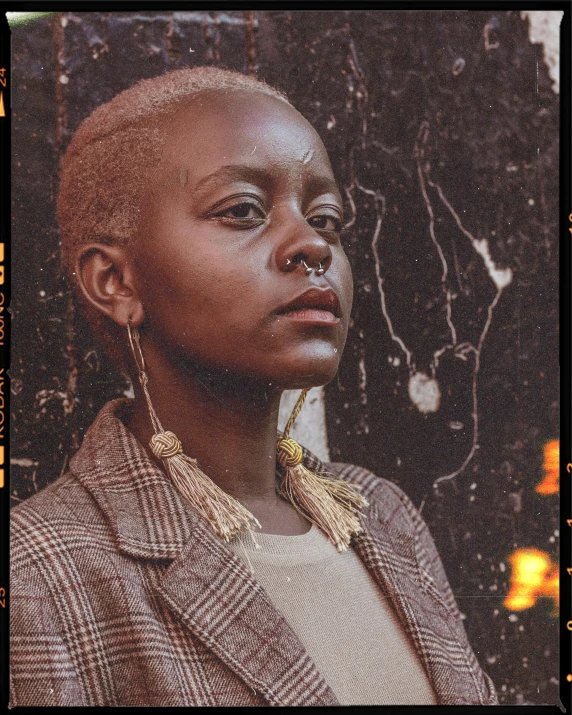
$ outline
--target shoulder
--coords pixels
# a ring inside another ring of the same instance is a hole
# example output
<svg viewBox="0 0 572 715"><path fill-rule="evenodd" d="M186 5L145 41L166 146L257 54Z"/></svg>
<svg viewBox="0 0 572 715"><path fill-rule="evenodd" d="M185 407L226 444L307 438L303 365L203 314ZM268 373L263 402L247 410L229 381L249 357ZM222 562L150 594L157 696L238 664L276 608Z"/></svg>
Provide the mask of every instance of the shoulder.
<svg viewBox="0 0 572 715"><path fill-rule="evenodd" d="M97 504L89 492L81 484L72 473L68 472L44 489L12 509L10 513L10 527L11 537L10 550L12 575L17 574L22 566L30 567L49 554L53 554L85 545L90 541L99 542L107 531L105 520Z"/></svg>
<svg viewBox="0 0 572 715"><path fill-rule="evenodd" d="M83 520L86 511L97 511L97 506L90 494L82 485L72 472L68 472L37 493L11 509L10 516L12 522L18 525L24 525L28 520L47 518L55 522L62 518L73 521L78 520Z"/></svg>
<svg viewBox="0 0 572 715"><path fill-rule="evenodd" d="M90 496L69 472L35 495L10 511L10 706L36 705L45 695L46 701L39 704L68 705L85 704L80 681L66 626L75 626L73 613L78 613L76 593L82 577L78 575L78 559L75 554L81 553L87 543L101 537L103 530L96 531L90 526L98 521L97 508Z"/></svg>
<svg viewBox="0 0 572 715"><path fill-rule="evenodd" d="M456 619L460 619L460 614L440 558L436 545L426 524L421 515L410 499L400 487L386 479L377 476L368 470L349 464L332 463L325 466L328 471L361 487L361 492L370 504L364 511L365 523L376 522L389 539L389 543L395 543L404 537L412 537L417 562L425 581L440 596Z"/></svg>

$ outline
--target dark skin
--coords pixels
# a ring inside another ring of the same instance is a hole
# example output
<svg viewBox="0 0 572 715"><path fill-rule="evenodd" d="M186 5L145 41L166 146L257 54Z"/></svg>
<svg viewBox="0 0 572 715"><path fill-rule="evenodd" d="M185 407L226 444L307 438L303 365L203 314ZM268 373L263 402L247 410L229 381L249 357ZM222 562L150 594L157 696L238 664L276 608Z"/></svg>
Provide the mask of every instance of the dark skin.
<svg viewBox="0 0 572 715"><path fill-rule="evenodd" d="M173 431L181 440L185 454L195 457L206 474L253 513L266 533L298 535L309 530L310 523L278 494L275 474L278 409L283 390L326 384L335 376L346 338L352 302L351 270L340 242L342 203L325 149L317 133L297 111L280 100L250 91L205 93L187 102L161 121L166 139L162 161L149 178L141 205L141 224L130 249L100 244L85 245L78 255L76 272L86 299L124 328L129 321L139 327L153 405L165 429ZM280 314L280 309L310 288L334 291L338 301L337 315L311 312ZM148 410L136 380L136 402L129 428L144 446L153 435ZM324 266L324 275L307 274L301 261L312 267Z"/></svg>

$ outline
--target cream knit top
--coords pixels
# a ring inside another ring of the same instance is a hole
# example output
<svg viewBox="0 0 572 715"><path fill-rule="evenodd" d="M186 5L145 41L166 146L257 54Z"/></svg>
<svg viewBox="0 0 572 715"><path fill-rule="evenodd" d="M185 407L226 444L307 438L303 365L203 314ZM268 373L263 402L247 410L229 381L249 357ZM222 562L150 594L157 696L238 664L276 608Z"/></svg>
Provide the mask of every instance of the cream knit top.
<svg viewBox="0 0 572 715"><path fill-rule="evenodd" d="M283 614L341 704L346 705L436 704L435 695L416 653L388 602L353 549L340 553L316 526L312 525L309 532L298 537L256 533L258 548L249 534L239 534L227 546L246 563L279 611Z"/></svg>

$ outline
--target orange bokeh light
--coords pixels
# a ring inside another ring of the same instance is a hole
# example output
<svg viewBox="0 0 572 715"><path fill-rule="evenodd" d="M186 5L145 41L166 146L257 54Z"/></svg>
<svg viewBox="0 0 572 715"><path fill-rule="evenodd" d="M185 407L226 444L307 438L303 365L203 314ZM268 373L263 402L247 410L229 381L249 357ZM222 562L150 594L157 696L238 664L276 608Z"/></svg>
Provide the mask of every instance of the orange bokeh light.
<svg viewBox="0 0 572 715"><path fill-rule="evenodd" d="M544 451L544 461L543 465L545 476L541 483L536 486L535 490L537 493L545 495L554 494L559 492L559 461L560 457L559 446L559 440L551 440L545 444Z"/></svg>
<svg viewBox="0 0 572 715"><path fill-rule="evenodd" d="M559 574L558 565L553 563L547 553L534 548L522 548L516 550L509 558L512 569L509 593L502 604L508 609L514 611L520 611L534 606L539 598L544 597L551 598L557 608L559 604Z"/></svg>

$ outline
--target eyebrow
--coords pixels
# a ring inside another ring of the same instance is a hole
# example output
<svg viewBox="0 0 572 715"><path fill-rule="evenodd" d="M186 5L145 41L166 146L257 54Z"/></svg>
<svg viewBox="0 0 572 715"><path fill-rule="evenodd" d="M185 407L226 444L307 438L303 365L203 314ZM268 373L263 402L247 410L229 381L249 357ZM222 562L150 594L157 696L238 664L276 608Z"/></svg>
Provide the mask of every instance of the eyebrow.
<svg viewBox="0 0 572 715"><path fill-rule="evenodd" d="M246 181L250 183L266 183L271 180L271 176L267 170L257 167L238 164L240 165L227 165L222 167L199 181L194 188L194 191L201 192L205 191L213 185L219 184L225 181Z"/></svg>
<svg viewBox="0 0 572 715"><path fill-rule="evenodd" d="M202 193L206 191L214 185L218 185L226 181L244 181L250 183L261 185L273 183L273 177L272 172L265 168L243 164L236 165L226 165L200 180L193 189L193 193ZM317 194L330 193L334 194L341 202L341 195L338 187L334 179L326 176L311 175L308 180L309 189Z"/></svg>

